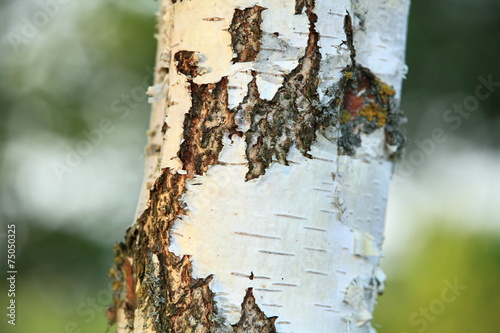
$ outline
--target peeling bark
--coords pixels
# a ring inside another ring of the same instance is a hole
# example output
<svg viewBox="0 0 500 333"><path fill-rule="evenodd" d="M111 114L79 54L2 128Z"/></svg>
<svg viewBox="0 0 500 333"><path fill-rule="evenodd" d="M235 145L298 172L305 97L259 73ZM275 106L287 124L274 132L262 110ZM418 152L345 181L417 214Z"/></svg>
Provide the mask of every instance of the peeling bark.
<svg viewBox="0 0 500 333"><path fill-rule="evenodd" d="M184 127L184 141L181 145L179 155L184 164L184 170L188 171L188 176L192 178L195 174L202 175L207 171L209 166L215 164L218 160L219 154L223 147L222 140L224 134L234 133L236 126L234 119L234 113L228 109L227 102L227 78L223 77L221 81L215 84L208 84L198 85L191 82L191 86L192 106L185 118Z"/></svg>
<svg viewBox="0 0 500 333"><path fill-rule="evenodd" d="M369 35L370 13L388 11L394 17L404 4L380 2L378 7L367 1L298 0L290 2L243 1L235 8L220 6L215 0L193 1L162 0L159 30L159 46L155 85L148 90L154 104L149 141L146 180L136 223L128 229L124 241L115 247L115 261L109 273L113 288L114 305L108 311L119 333L195 332L200 333L344 332L367 333L376 295L380 292L384 276L377 268L381 250L384 207L391 167L391 157L399 152L405 141L400 125L404 119L397 107L398 88L387 84L401 79L401 73L392 68L383 72L360 61L367 53L363 43L376 37L358 38L358 31ZM366 12L361 23L350 16L349 12ZM268 14L276 15L276 22L265 21Z"/></svg>
<svg viewBox="0 0 500 333"><path fill-rule="evenodd" d="M227 79L223 78L219 83L200 85L191 82L192 106L185 118L184 140L180 148L179 157L183 163L186 174L175 173L166 168L151 190L149 206L138 220L136 227L127 233L127 242L118 245L114 267L110 273L115 289L115 307L125 307L128 327L134 327L134 311L137 307L142 310L144 316L149 317L156 332L215 332L222 329L222 323L218 322L216 305L209 287L212 276L195 279L192 275L192 267L188 256L179 257L168 250L171 228L176 217L183 214L182 196L186 190L186 180L205 173L209 166L217 162L222 145L223 134L234 131L234 113L227 108ZM178 62L192 58L192 53L183 52L181 56L175 58ZM185 74L186 67L195 72L195 67L186 60L187 65L180 66L179 72ZM139 295L135 293L135 280L140 284ZM129 261L134 263L135 271L132 273Z"/></svg>
<svg viewBox="0 0 500 333"><path fill-rule="evenodd" d="M246 133L246 139L247 147L246 152L249 164L249 170L246 176L248 181L264 174L275 157L280 164L288 165L287 156L291 147L294 143L302 153L307 156L311 146L316 137L316 132L322 125L326 127L330 115L323 113L319 105L319 97L317 91L319 79L318 75L321 57L318 44L319 36L315 29L316 15L313 11L314 5L309 3L306 10L310 25L307 45L304 56L299 60L299 65L289 74L285 77L282 85L271 101L258 99L253 89L249 89L250 97L257 98L254 106L250 112L251 118L250 128Z"/></svg>
<svg viewBox="0 0 500 333"><path fill-rule="evenodd" d="M212 277L193 279L191 263L188 256L179 257L168 250L170 231L176 216L182 214L182 209L180 199L185 190L185 182L189 175L172 174L167 168L151 190L150 206L143 214L135 227L127 232L126 242L118 245L114 266L110 272L113 284L115 308L125 308L127 327L134 331L141 331L141 327L137 327L137 313L133 312L137 308L153 327L155 332L216 332L221 329L221 323L217 322L217 310L209 284ZM134 270L132 271L129 263L133 263ZM136 279L139 287L135 286Z"/></svg>

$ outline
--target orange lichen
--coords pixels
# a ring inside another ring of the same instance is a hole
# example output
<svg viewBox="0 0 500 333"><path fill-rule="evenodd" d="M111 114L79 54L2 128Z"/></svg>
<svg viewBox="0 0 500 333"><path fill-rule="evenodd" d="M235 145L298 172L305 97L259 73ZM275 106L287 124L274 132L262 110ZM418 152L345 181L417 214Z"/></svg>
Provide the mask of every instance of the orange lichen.
<svg viewBox="0 0 500 333"><path fill-rule="evenodd" d="M385 104L389 102L389 97L393 97L395 95L395 91L392 87L387 84L383 82L382 82L378 77L375 82L375 88L376 88L383 103Z"/></svg>
<svg viewBox="0 0 500 333"><path fill-rule="evenodd" d="M345 71L343 74L344 77L349 80L353 80L354 78L353 73L350 71Z"/></svg>
<svg viewBox="0 0 500 333"><path fill-rule="evenodd" d="M369 122L375 121L375 117L379 128L386 124L387 116L388 112L386 108L381 108L374 103L372 101L370 104L366 106L360 111L360 115L365 117Z"/></svg>

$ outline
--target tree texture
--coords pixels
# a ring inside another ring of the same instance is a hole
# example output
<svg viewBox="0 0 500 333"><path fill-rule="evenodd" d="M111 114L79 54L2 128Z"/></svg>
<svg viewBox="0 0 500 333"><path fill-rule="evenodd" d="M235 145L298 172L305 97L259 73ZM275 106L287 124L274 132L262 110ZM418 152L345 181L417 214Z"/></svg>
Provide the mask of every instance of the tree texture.
<svg viewBox="0 0 500 333"><path fill-rule="evenodd" d="M385 276L378 267L383 237L384 215L393 162L401 153L406 140L400 125L404 119L398 108L402 79L405 73L404 54L408 0L276 0L270 1L162 0L159 18L155 85L148 90L153 105L147 150L146 173L136 222L127 230L125 241L115 246L115 262L110 271L114 294L114 305L111 311L117 322L117 332L373 332L370 323L376 296L382 292Z"/></svg>

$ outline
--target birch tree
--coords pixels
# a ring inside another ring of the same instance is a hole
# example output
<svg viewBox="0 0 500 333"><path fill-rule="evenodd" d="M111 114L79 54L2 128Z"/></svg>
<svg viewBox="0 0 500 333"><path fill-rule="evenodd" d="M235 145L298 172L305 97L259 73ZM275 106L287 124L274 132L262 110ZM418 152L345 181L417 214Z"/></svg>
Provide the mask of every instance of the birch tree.
<svg viewBox="0 0 500 333"><path fill-rule="evenodd" d="M384 274L379 268L388 188L394 160L401 152L405 139L400 126L404 118L398 108L402 79L405 73L404 53L409 0L403 0L202 0L163 0L160 5L155 84L147 91L153 104L148 140L145 180L135 223L127 230L125 240L115 247L115 262L110 271L115 305L108 311L119 332L373 332L370 322L376 297L384 288Z"/></svg>

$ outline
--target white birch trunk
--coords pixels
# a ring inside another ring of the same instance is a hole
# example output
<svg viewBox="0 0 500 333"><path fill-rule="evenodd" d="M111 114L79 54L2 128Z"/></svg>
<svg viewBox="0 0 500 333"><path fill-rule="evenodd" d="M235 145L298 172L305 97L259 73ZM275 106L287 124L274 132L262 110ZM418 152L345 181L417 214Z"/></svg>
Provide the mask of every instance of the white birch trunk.
<svg viewBox="0 0 500 333"><path fill-rule="evenodd" d="M384 275L379 269L387 195L392 169L391 158L404 141L398 127L400 116L397 105L405 72L404 55L409 0L275 0L271 1L239 0L205 0L179 1L163 0L161 5L156 84L149 90L153 103L144 188L138 208L138 222L127 232L127 240L117 252L117 264L111 271L118 317L118 332L159 332L163 330L187 332L372 332L370 322L376 297L383 289ZM169 310L169 303L178 304L188 296L176 297L176 287L197 302L197 288L202 285L203 302L211 297L206 315L196 323L198 314L185 315L191 306ZM265 316L248 324L249 312ZM243 299L257 312L242 310ZM163 292L161 286L166 277L170 292Z"/></svg>

